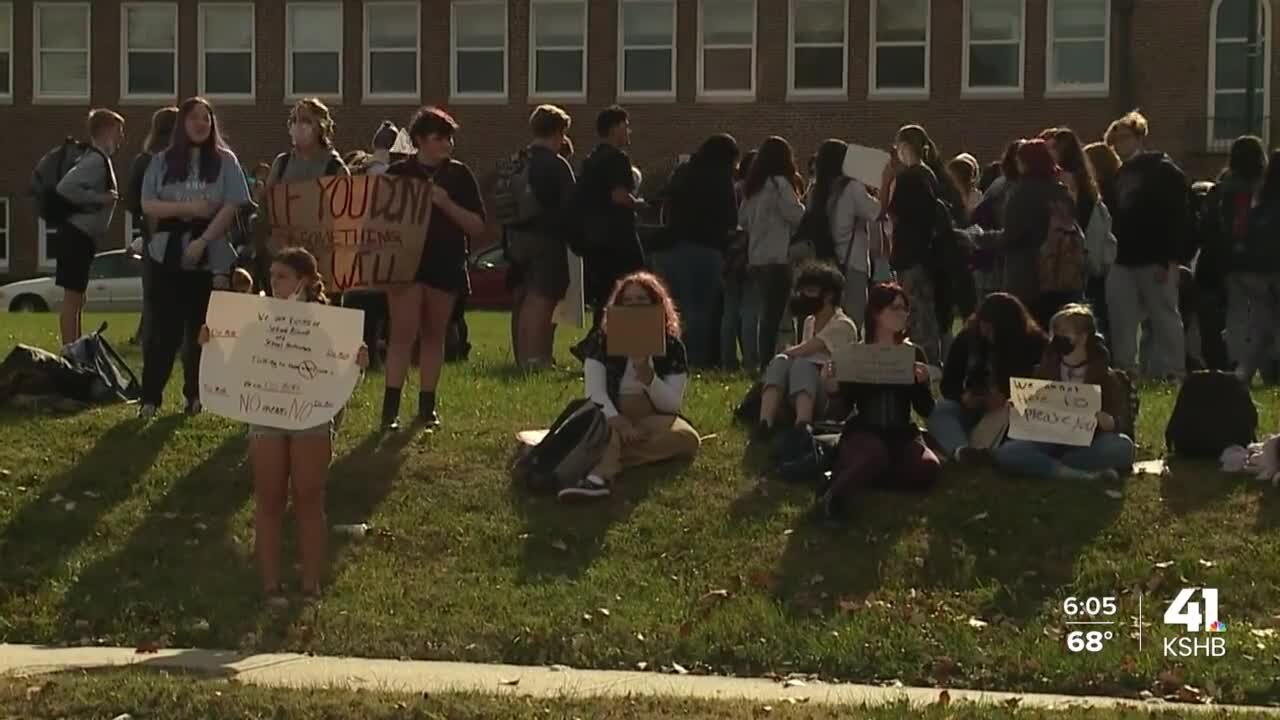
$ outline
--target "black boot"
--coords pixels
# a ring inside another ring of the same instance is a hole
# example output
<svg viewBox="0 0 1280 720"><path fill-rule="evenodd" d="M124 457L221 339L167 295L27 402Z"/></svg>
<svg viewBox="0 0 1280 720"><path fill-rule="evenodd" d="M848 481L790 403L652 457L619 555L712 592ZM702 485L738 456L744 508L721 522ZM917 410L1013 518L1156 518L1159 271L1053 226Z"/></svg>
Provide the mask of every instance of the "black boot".
<svg viewBox="0 0 1280 720"><path fill-rule="evenodd" d="M419 400L418 421L424 425L427 429L436 429L441 423L440 419L436 411L436 396L435 392L423 391L419 393Z"/></svg>
<svg viewBox="0 0 1280 720"><path fill-rule="evenodd" d="M391 431L398 430L400 426L398 417L399 413L401 397L401 388L386 388L384 392L384 399L383 403L381 424L383 430Z"/></svg>

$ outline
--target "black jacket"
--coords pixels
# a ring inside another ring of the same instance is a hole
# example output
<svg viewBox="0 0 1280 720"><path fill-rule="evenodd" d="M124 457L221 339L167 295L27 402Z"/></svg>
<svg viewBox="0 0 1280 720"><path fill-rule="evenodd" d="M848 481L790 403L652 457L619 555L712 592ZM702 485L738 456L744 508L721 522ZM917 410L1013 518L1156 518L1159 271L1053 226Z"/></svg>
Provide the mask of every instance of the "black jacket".
<svg viewBox="0 0 1280 720"><path fill-rule="evenodd" d="M933 241L938 228L938 218L939 180L928 166L919 164L901 171L896 179L888 210L893 219L893 233L890 263L894 270L901 271L929 262L933 249Z"/></svg>
<svg viewBox="0 0 1280 720"><path fill-rule="evenodd" d="M996 348L967 326L954 339L944 365L940 389L942 397L959 402L965 390L983 392L992 387L1009 398L1009 378L1014 377L1031 377L1047 348L1047 339L1042 336L1032 336L1017 342L1004 342Z"/></svg>
<svg viewBox="0 0 1280 720"><path fill-rule="evenodd" d="M678 166L672 175L667 191L667 200L670 210L668 225L671 241L675 244L690 243L705 246L722 252L726 250L738 223L736 198L732 177L727 171L721 174L699 168L694 160Z"/></svg>
<svg viewBox="0 0 1280 720"><path fill-rule="evenodd" d="M1117 239L1117 264L1128 267L1137 267L1174 263L1188 263L1194 253L1192 238L1189 183L1183 172L1165 153L1151 151L1142 153L1123 163L1116 181L1116 205L1111 208L1113 216L1113 231Z"/></svg>

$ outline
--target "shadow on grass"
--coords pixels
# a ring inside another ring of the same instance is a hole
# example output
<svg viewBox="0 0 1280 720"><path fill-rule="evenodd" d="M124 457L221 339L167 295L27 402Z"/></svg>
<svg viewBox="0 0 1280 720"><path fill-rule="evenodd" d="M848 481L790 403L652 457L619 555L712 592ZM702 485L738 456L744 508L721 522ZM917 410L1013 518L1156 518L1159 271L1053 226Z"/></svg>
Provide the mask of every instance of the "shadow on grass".
<svg viewBox="0 0 1280 720"><path fill-rule="evenodd" d="M1240 477L1221 472L1217 464L1211 461L1189 460L1169 457L1165 459L1168 470L1161 478L1161 495L1168 510L1176 516L1182 516L1205 510L1224 501L1244 482Z"/></svg>
<svg viewBox="0 0 1280 720"><path fill-rule="evenodd" d="M5 560L0 565L0 587L13 594L35 593L57 570L62 561L93 536L99 520L130 496L136 483L151 465L181 421L180 416L167 416L147 425L132 419L118 424L97 437L92 448L72 468L44 483L42 492L26 504L11 520L0 534L0 547L5 547ZM61 504L75 501L76 510L64 513Z"/></svg>

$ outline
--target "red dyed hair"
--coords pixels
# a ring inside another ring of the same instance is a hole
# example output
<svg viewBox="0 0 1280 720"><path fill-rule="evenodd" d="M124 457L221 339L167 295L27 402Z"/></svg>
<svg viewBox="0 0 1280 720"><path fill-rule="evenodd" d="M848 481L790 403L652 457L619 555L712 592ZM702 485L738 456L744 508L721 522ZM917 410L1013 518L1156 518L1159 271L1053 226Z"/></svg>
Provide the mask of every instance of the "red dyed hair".
<svg viewBox="0 0 1280 720"><path fill-rule="evenodd" d="M868 297L865 313L864 342L874 343L878 327L878 316L900 296L910 311L910 299L901 285L895 282L883 282L874 284L869 288ZM906 340L905 330L896 340L901 343Z"/></svg>
<svg viewBox="0 0 1280 720"><path fill-rule="evenodd" d="M682 334L682 328L679 313L668 289L663 281L652 273L641 271L623 277L616 283L608 301L608 306L613 306L617 304L624 289L630 284L638 284L644 289L654 304L662 306L664 311L666 331L667 335L674 338L680 338ZM607 312L600 328L607 334Z"/></svg>
<svg viewBox="0 0 1280 720"><path fill-rule="evenodd" d="M1024 177L1029 177L1045 179L1054 179L1060 171L1055 162L1046 141L1042 139L1032 139L1024 142L1017 150L1017 158L1023 162L1025 168Z"/></svg>

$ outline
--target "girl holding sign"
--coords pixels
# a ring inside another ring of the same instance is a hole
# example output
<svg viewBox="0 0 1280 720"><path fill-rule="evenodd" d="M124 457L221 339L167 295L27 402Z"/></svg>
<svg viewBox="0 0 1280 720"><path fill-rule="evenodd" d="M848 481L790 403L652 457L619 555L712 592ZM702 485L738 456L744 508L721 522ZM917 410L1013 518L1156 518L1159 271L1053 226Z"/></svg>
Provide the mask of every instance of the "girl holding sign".
<svg viewBox="0 0 1280 720"><path fill-rule="evenodd" d="M1052 339L1035 374L1036 378L1065 382L1098 385L1102 388L1102 409L1097 415L1097 426L1091 446L1075 447L1024 440L1008 440L994 451L994 464L1007 471L1030 476L1064 480L1119 479L1119 471L1128 469L1134 461L1135 446L1130 434L1137 420L1130 408L1129 385L1126 378L1110 366L1110 355L1099 334L1094 316L1087 306L1072 303L1054 315L1051 322Z"/></svg>
<svg viewBox="0 0 1280 720"><path fill-rule="evenodd" d="M308 601L318 598L326 560L327 520L325 512L325 491L337 419L299 431L256 425L249 426L250 452L255 488L255 552L267 602L276 608L288 605L280 577L281 539L285 509L291 490L298 528L298 542L302 563L302 590ZM304 248L290 247L279 252L273 259L270 271L271 294L274 298L323 303L328 303L315 257ZM356 355L356 363L363 371L368 365L367 348L362 346ZM200 331L199 342L203 345L209 341L209 332L206 326Z"/></svg>

